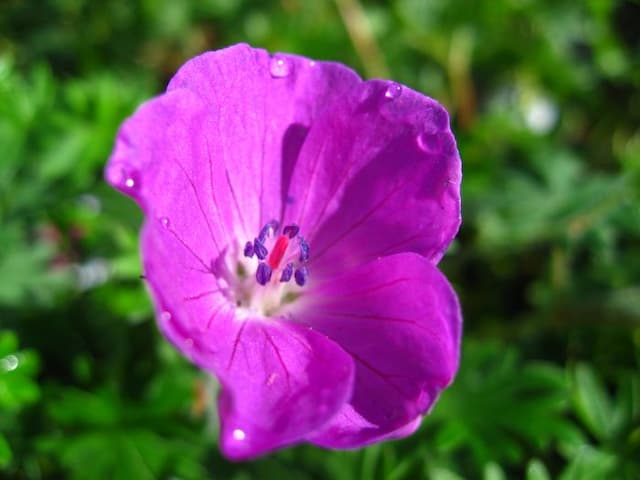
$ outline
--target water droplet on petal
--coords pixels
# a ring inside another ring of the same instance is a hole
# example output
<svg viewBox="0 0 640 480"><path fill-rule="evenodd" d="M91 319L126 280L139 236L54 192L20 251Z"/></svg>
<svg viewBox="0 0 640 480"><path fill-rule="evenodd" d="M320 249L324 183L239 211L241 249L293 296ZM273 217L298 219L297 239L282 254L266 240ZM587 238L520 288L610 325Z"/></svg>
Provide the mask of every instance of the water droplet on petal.
<svg viewBox="0 0 640 480"><path fill-rule="evenodd" d="M399 97L402 93L402 86L396 83L391 83L387 88L385 92L385 97L391 99L395 99Z"/></svg>
<svg viewBox="0 0 640 480"><path fill-rule="evenodd" d="M269 386L273 385L277 377L277 373L271 373L268 378L266 383Z"/></svg>
<svg viewBox="0 0 640 480"><path fill-rule="evenodd" d="M193 339L189 338L188 338L184 341L185 347L190 348L192 348L194 344L194 343Z"/></svg>
<svg viewBox="0 0 640 480"><path fill-rule="evenodd" d="M123 184L127 189L134 190L138 190L140 186L140 179L137 171L125 169L123 173Z"/></svg>
<svg viewBox="0 0 640 480"><path fill-rule="evenodd" d="M114 185L127 190L136 191L140 188L140 178L138 172L131 168L121 165L114 165L107 170L107 180Z"/></svg>
<svg viewBox="0 0 640 480"><path fill-rule="evenodd" d="M288 76L291 72L292 67L290 61L286 58L278 55L271 58L270 65L270 72L273 77L278 78L282 78Z"/></svg>
<svg viewBox="0 0 640 480"><path fill-rule="evenodd" d="M239 429L234 429L232 432L233 439L238 441L242 441L245 440L246 436L245 432L243 430Z"/></svg>
<svg viewBox="0 0 640 480"><path fill-rule="evenodd" d="M440 135L431 133L423 132L416 137L416 141L419 148L426 153L434 154L440 152L441 148Z"/></svg>
<svg viewBox="0 0 640 480"><path fill-rule="evenodd" d="M163 227L167 229L170 227L171 223L168 217L162 217L161 216L160 221Z"/></svg>
<svg viewBox="0 0 640 480"><path fill-rule="evenodd" d="M316 61L312 60L310 60L308 64L310 68L311 67L315 67L316 65Z"/></svg>
<svg viewBox="0 0 640 480"><path fill-rule="evenodd" d="M434 108L431 112L431 121L433 126L436 130L441 131L447 129L449 125L449 120L447 112L441 107L437 107L439 108Z"/></svg>
<svg viewBox="0 0 640 480"><path fill-rule="evenodd" d="M172 317L171 313L167 311L163 311L160 316L161 321L166 322L168 322Z"/></svg>

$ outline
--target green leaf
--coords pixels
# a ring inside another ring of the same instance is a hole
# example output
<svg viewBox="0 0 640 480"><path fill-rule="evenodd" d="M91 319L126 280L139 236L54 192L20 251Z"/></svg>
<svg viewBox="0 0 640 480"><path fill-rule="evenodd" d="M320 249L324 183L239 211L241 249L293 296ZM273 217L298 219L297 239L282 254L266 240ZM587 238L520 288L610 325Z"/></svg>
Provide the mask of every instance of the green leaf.
<svg viewBox="0 0 640 480"><path fill-rule="evenodd" d="M118 399L112 392L107 390L100 392L90 392L73 389L64 389L57 400L50 402L48 406L50 415L58 424L75 427L79 426L108 427L116 424L120 416L120 403Z"/></svg>
<svg viewBox="0 0 640 480"><path fill-rule="evenodd" d="M506 480L507 477L501 467L497 463L491 462L485 465L484 469L483 480Z"/></svg>
<svg viewBox="0 0 640 480"><path fill-rule="evenodd" d="M0 332L0 410L5 409L10 412L15 413L27 406L36 402L40 397L40 389L37 383L31 378L37 374L39 366L38 356L34 352L26 350L22 351L17 350L18 346L18 339L14 332L10 331Z"/></svg>
<svg viewBox="0 0 640 480"><path fill-rule="evenodd" d="M0 281L0 305L17 306L25 302L40 303L52 301L56 292L70 285L69 271L52 269L51 262L55 253L50 245L40 242L32 244L26 243L24 233L20 231L20 226L14 222L4 227L0 232L0 244L11 245L11 249L4 249L0 251L0 279L10 279L10 281Z"/></svg>
<svg viewBox="0 0 640 480"><path fill-rule="evenodd" d="M7 355L12 354L16 352L18 348L18 340L17 336L13 331L9 330L0 331L0 357L3 357Z"/></svg>
<svg viewBox="0 0 640 480"><path fill-rule="evenodd" d="M0 433L0 469L6 468L11 464L12 460L12 452L8 443L5 437Z"/></svg>
<svg viewBox="0 0 640 480"><path fill-rule="evenodd" d="M602 384L592 369L587 364L579 364L574 368L571 378L572 382L571 389L573 402L577 413L580 418L594 435L598 438L602 440L609 438L612 431L613 410L611 401L604 389Z"/></svg>
<svg viewBox="0 0 640 480"><path fill-rule="evenodd" d="M616 457L609 453L600 450L589 445L585 445L573 452L569 465L558 479L563 480L601 480L607 478L612 478L611 475L615 470L616 464Z"/></svg>
<svg viewBox="0 0 640 480"><path fill-rule="evenodd" d="M545 466L541 461L537 459L532 459L527 466L526 475L526 480L552 480Z"/></svg>
<svg viewBox="0 0 640 480"><path fill-rule="evenodd" d="M467 342L464 349L462 367L454 384L443 395L430 417L428 425L436 429L436 444L442 452L470 451L481 469L490 462L499 462L504 465L522 461L525 445L523 439L541 449L547 448L555 440L569 439L582 445L583 440L577 428L563 414L568 408L568 385L563 371L549 363L533 362L523 365L514 349L502 347L495 343L478 344Z"/></svg>
<svg viewBox="0 0 640 480"><path fill-rule="evenodd" d="M436 467L429 470L428 476L429 480L463 480L463 478L454 472L450 470L443 467Z"/></svg>

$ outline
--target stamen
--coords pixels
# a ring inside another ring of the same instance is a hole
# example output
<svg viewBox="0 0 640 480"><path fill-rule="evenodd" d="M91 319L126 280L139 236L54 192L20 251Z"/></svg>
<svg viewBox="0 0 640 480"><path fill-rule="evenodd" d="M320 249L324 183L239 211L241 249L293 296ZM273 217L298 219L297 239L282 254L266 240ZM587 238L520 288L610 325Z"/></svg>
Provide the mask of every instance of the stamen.
<svg viewBox="0 0 640 480"><path fill-rule="evenodd" d="M300 236L299 239L299 244L300 252L299 261L302 263L306 262L309 258L309 245L304 238Z"/></svg>
<svg viewBox="0 0 640 480"><path fill-rule="evenodd" d="M302 267L295 270L295 280L296 284L300 286L304 286L307 280L308 276L308 271L306 267Z"/></svg>
<svg viewBox="0 0 640 480"><path fill-rule="evenodd" d="M245 245L244 250L244 256L249 258L253 257L254 253L254 247L252 243L253 242L248 241Z"/></svg>
<svg viewBox="0 0 640 480"><path fill-rule="evenodd" d="M267 256L269 252L262 242L258 239L256 238L254 241L254 250L256 255L260 260L264 260Z"/></svg>
<svg viewBox="0 0 640 480"><path fill-rule="evenodd" d="M256 271L256 280L259 284L264 286L270 281L272 274L272 270L270 266L263 262L260 262Z"/></svg>
<svg viewBox="0 0 640 480"><path fill-rule="evenodd" d="M293 275L293 263L288 263L284 268L281 275L280 282L287 282L290 280Z"/></svg>
<svg viewBox="0 0 640 480"><path fill-rule="evenodd" d="M270 231L272 235L275 235L279 227L279 222L275 219L266 223L262 228L259 234L258 239L263 243L264 243Z"/></svg>
<svg viewBox="0 0 640 480"><path fill-rule="evenodd" d="M288 236L290 238L294 238L299 232L299 228L296 224L292 224L284 227L283 232L283 234Z"/></svg>

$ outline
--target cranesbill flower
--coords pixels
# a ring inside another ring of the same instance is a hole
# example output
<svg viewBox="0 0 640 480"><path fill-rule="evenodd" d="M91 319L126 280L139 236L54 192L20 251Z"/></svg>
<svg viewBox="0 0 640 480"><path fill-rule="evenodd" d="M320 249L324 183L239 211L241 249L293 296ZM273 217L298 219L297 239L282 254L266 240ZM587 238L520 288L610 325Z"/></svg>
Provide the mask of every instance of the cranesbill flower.
<svg viewBox="0 0 640 480"><path fill-rule="evenodd" d="M411 434L444 388L450 384L458 367L462 315L454 291L436 266L459 228L461 164L446 112L437 102L395 82L379 80L363 81L344 65L238 46L198 56L185 64L171 80L166 92L142 105L121 127L105 174L109 183L135 200L146 215L141 240L144 275L151 290L161 331L187 358L219 379L220 448L231 459L251 458L293 443L306 442L329 448L352 448Z"/></svg>

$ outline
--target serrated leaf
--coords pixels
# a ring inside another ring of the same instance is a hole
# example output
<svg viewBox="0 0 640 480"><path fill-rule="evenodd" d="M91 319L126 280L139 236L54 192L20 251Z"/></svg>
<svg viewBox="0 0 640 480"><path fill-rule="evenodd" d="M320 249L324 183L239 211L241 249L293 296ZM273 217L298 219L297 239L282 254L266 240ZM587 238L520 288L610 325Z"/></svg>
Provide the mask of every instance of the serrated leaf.
<svg viewBox="0 0 640 480"><path fill-rule="evenodd" d="M461 449L470 449L477 463L484 465L489 462L514 463L521 461L525 447L523 439L541 449L548 447L554 439L580 437L576 428L563 414L568 408L568 391L566 379L561 369L545 363L533 363L522 365L513 349L502 350L496 345L474 345L467 343L462 368L453 386L445 392L431 415L430 426L437 422L436 445L444 451L451 452Z"/></svg>

